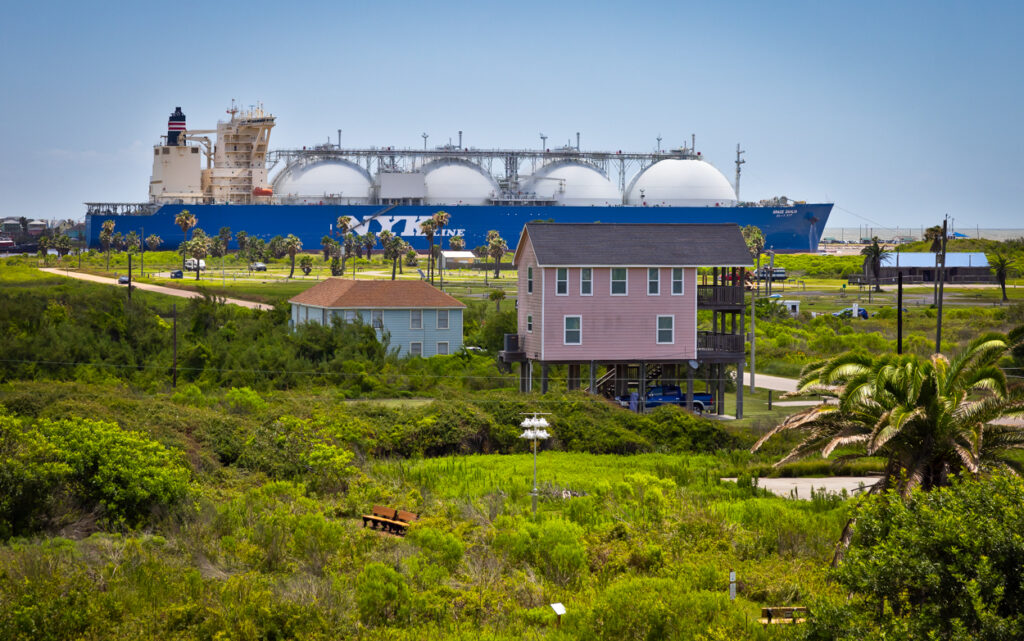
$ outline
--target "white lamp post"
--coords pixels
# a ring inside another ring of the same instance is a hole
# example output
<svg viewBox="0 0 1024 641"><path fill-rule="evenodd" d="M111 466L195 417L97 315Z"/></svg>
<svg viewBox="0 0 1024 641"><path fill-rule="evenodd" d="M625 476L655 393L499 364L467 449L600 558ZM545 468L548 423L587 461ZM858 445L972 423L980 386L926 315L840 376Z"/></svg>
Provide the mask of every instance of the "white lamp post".
<svg viewBox="0 0 1024 641"><path fill-rule="evenodd" d="M532 444L534 464L533 471L532 508L533 514L536 514L538 489L537 486L537 467L536 460L538 440L545 440L549 438L549 434L545 428L549 427L549 423L542 417L540 413L533 413L522 421L520 426L525 429L519 437L529 440Z"/></svg>

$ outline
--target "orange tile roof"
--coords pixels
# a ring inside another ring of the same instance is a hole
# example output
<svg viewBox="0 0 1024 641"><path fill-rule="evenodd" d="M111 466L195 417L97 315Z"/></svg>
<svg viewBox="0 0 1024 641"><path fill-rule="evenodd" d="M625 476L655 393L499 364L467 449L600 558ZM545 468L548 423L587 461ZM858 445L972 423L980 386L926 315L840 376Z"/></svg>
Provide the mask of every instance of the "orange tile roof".
<svg viewBox="0 0 1024 641"><path fill-rule="evenodd" d="M444 293L423 281L348 280L340 278L330 278L293 297L289 302L325 308L356 308L360 309L381 308L463 308L467 306L449 295Z"/></svg>

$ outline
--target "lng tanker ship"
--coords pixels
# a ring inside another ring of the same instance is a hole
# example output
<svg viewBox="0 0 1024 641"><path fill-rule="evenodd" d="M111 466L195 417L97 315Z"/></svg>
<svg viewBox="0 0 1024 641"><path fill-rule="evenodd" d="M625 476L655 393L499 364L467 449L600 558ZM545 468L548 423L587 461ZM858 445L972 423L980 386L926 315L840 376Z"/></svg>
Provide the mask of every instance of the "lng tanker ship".
<svg viewBox="0 0 1024 641"><path fill-rule="evenodd" d="M420 250L428 246L419 224L443 209L451 216L443 237L463 236L467 249L486 244L487 231L496 230L510 245L516 243L524 224L530 221L633 223L702 223L729 222L760 227L766 238L766 246L782 252L816 251L833 204L807 204L782 197L756 203L739 202L735 187L691 145L648 153L580 150L579 140L554 149L480 149L462 146L462 131L457 142L429 149L425 133L423 150L387 147L344 148L331 142L310 148L270 151L268 141L276 118L258 106L244 111L232 106L229 119L218 123L216 129L189 129L180 106L170 116L167 133L153 149L153 168L147 203L87 203L86 229L89 246L98 247L102 221L114 220L116 231L161 235L167 247L175 247L184 236L174 219L184 209L197 217L198 226L214 236L222 226L267 240L277 235L298 235L306 250L319 249L323 235L333 235L338 217L349 216L353 234L390 231ZM742 161L737 146L736 182L738 186Z"/></svg>

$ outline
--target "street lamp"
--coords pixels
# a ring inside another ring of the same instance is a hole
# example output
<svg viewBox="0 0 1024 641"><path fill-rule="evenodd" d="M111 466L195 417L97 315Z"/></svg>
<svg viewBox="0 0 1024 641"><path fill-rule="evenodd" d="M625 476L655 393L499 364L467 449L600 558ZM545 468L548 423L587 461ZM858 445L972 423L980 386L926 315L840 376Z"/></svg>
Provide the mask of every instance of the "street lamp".
<svg viewBox="0 0 1024 641"><path fill-rule="evenodd" d="M545 428L549 427L549 423L538 413L533 413L522 421L520 425L524 430L519 437L531 441L532 445L534 463L533 468L532 509L534 515L536 514L538 489L537 486L537 467L536 460L538 440L547 440L550 436Z"/></svg>

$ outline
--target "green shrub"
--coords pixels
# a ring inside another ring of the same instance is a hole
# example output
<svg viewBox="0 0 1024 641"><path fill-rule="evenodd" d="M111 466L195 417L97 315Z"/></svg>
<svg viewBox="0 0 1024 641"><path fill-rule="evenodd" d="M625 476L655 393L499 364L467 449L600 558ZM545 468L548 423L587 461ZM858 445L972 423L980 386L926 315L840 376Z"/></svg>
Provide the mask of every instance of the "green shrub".
<svg viewBox="0 0 1024 641"><path fill-rule="evenodd" d="M372 626L385 625L391 622L402 621L407 617L410 603L410 592L405 578L392 568L380 563L369 563L359 574L356 580L356 601L360 620L365 624ZM338 588L346 589L346 586Z"/></svg>
<svg viewBox="0 0 1024 641"><path fill-rule="evenodd" d="M155 508L172 506L188 494L190 473L168 449L140 434L123 430L115 424L85 419L45 420L20 419L3 412L0 416L0 452L5 462L0 471L0 536L6 537L39 528L46 520L58 516L52 512L60 501L69 500L81 510L101 509L101 518L108 523L135 527L143 524Z"/></svg>
<svg viewBox="0 0 1024 641"><path fill-rule="evenodd" d="M225 394L224 399L233 413L247 414L260 413L266 411L268 404L261 397L258 393L248 387L236 388L233 387Z"/></svg>
<svg viewBox="0 0 1024 641"><path fill-rule="evenodd" d="M203 407L207 405L207 401L205 396L200 388L194 384L189 383L179 388L171 395L171 400L176 403L196 407Z"/></svg>

